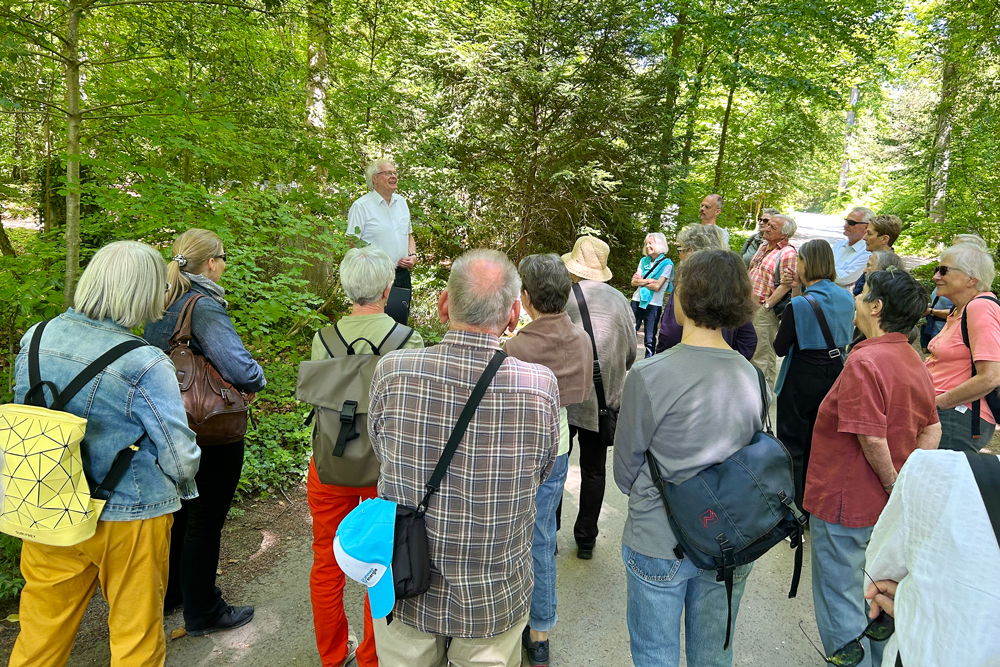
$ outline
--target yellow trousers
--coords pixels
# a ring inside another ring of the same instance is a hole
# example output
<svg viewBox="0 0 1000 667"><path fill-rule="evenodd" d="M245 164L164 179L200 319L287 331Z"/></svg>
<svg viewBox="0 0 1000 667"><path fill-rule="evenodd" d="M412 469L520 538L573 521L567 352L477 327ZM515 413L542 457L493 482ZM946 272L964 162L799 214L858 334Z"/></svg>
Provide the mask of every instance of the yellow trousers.
<svg viewBox="0 0 1000 667"><path fill-rule="evenodd" d="M70 547L55 547L24 541L21 557L21 570L26 583L20 598L20 631L9 662L9 667L59 667L67 663L82 617L99 582L109 608L109 622L112 667L164 666L166 646L163 624L163 605L168 575L171 514L152 519L123 522L100 521L95 535L84 542Z"/></svg>

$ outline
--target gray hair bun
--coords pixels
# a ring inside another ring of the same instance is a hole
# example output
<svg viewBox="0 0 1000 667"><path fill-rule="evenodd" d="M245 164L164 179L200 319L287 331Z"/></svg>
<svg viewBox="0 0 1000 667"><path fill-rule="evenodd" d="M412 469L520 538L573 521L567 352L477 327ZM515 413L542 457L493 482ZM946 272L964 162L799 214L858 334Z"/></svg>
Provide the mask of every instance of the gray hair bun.
<svg viewBox="0 0 1000 667"><path fill-rule="evenodd" d="M184 268L188 262L187 258L183 254L178 254L173 256L172 260L176 262L180 268Z"/></svg>

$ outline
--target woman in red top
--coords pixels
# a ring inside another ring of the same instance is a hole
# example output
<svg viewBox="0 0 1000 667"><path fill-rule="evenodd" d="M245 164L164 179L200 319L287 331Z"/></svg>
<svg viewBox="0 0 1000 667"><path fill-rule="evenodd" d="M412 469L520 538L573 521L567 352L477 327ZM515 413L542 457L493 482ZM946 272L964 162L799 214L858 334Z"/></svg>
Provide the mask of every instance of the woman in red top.
<svg viewBox="0 0 1000 667"><path fill-rule="evenodd" d="M1000 384L1000 308L990 290L995 274L993 259L985 249L975 244L961 243L946 249L934 274L938 296L948 297L955 305L943 329L928 345L930 356L926 362L934 383L938 413L942 428L941 448L963 451L976 451L991 440L998 416L993 414L984 397ZM965 316L969 344L963 342L962 327Z"/></svg>
<svg viewBox="0 0 1000 667"><path fill-rule="evenodd" d="M810 515L813 597L818 629L828 656L859 636L867 625L864 573L865 552L874 526L889 497L899 469L914 448L936 448L940 435L932 381L917 352L909 344L906 336L926 310L927 292L909 275L901 271L878 271L870 273L862 293L856 299L855 323L868 339L857 344L849 355L841 373L820 406L814 429L803 506ZM882 646L862 639L866 655L861 667L879 666Z"/></svg>

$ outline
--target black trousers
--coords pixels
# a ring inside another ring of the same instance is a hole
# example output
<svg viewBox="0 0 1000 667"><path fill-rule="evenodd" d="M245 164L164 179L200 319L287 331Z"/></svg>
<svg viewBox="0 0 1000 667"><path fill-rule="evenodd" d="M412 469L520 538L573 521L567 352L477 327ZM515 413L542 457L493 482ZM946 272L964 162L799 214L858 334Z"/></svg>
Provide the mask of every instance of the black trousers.
<svg viewBox="0 0 1000 667"><path fill-rule="evenodd" d="M231 444L203 447L200 466L195 478L199 493L197 498L183 501L181 509L174 514L169 561L169 575L165 604L168 609L183 601L185 625L188 630L203 630L214 625L228 608L216 581L220 551L221 533L240 478L244 456L244 441Z"/></svg>
<svg viewBox="0 0 1000 667"><path fill-rule="evenodd" d="M813 430L820 405L839 375L842 368L840 364L816 365L793 355L785 381L777 400L777 432L778 438L792 457L796 504L801 510Z"/></svg>
<svg viewBox="0 0 1000 667"><path fill-rule="evenodd" d="M598 536L598 521L603 503L606 481L606 465L608 448L602 444L599 433L569 425L570 441L576 436L580 451L579 457L581 477L578 515L574 527L574 536L577 543L586 546L593 546Z"/></svg>

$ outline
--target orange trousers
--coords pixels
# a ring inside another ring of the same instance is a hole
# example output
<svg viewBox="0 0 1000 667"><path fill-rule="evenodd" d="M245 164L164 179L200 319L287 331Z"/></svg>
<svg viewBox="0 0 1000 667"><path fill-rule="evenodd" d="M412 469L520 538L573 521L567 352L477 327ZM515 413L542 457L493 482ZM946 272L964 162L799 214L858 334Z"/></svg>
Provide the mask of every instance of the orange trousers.
<svg viewBox="0 0 1000 667"><path fill-rule="evenodd" d="M348 624L343 603L345 576L336 561L333 550L333 543L337 528L346 515L363 501L377 496L377 487L355 488L323 484L319 479L314 463L310 461L307 486L307 497L313 521L313 543L314 559L310 577L310 589L317 645L324 667L341 667L347 655ZM356 650L358 667L378 667L369 600L365 594L363 639Z"/></svg>

